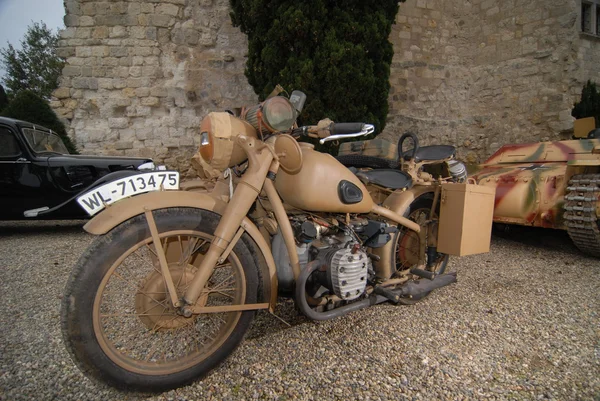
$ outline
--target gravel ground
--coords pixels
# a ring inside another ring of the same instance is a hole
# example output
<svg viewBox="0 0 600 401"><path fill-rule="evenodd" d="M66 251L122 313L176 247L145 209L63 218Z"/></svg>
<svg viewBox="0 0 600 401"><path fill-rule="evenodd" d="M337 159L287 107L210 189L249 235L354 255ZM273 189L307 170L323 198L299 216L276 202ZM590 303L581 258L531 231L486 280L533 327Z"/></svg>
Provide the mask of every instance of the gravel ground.
<svg viewBox="0 0 600 401"><path fill-rule="evenodd" d="M422 302L412 307L381 305L327 322L312 322L298 315L291 302L281 301L277 313L293 325L288 327L267 313L260 313L246 339L230 359L202 381L168 393L144 397L128 395L97 385L81 375L63 348L59 325L60 298L71 267L92 238L81 230L82 222L0 222L0 291L4 301L0 306L0 400L77 400L144 399L151 400L260 399L461 400L502 399L600 400L600 261L580 255L564 232L549 230L518 230L508 238L494 237L491 253L451 259L450 269L458 272L459 283L435 292Z"/></svg>

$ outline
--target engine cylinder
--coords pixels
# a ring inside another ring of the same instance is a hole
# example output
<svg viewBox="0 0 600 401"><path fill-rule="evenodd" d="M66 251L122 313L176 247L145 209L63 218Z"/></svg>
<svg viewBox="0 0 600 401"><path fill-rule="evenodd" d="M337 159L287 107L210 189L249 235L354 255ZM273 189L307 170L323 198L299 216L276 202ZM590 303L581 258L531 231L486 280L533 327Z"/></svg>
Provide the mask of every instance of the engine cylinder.
<svg viewBox="0 0 600 401"><path fill-rule="evenodd" d="M357 298L364 293L366 288L368 271L371 265L370 258L364 252L360 251L353 253L351 248L342 248L334 251L327 251L326 261L329 260L328 278L332 289L337 296L344 300L352 300Z"/></svg>

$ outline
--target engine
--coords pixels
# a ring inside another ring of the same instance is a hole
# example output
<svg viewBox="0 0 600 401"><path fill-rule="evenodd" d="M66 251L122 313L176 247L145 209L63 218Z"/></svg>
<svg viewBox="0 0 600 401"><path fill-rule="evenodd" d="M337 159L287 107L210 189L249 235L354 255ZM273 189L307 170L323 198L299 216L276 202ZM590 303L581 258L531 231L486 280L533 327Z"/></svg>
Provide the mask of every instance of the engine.
<svg viewBox="0 0 600 401"><path fill-rule="evenodd" d="M385 245L391 238L390 233L395 231L396 227L388 227L386 223L361 219L353 220L348 225L332 218L331 222L319 219L312 219L304 216L291 218L296 241L296 249L302 270L310 261L319 260L321 268L314 272L307 284L307 289L312 297L316 298L328 294L334 294L342 300L349 301L358 298L365 293L368 281L374 277L371 260L364 247L376 247ZM294 279L287 250L281 233L277 233L273 239L272 247L277 269L277 273L280 290L286 293L293 292Z"/></svg>

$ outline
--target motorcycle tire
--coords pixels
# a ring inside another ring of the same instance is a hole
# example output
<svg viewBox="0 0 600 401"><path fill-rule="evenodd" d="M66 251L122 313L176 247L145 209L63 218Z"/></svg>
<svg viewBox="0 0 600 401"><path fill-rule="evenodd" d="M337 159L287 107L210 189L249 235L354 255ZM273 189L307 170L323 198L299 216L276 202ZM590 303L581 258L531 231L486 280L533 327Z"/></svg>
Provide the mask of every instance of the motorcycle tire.
<svg viewBox="0 0 600 401"><path fill-rule="evenodd" d="M414 248L418 249L418 234L403 227L395 234L393 241L395 245L392 249L392 265L396 266L397 270L405 270L418 266L414 258L419 254L414 252ZM433 206L433 194L426 194L414 200L404 214L404 217L416 222L420 221L428 216ZM435 264L431 270L437 274L444 274L449 260L449 255L439 253ZM427 292L417 298L400 297L399 303L406 305L412 305L426 298L432 292ZM439 203L436 209L436 213L439 213ZM402 247L403 243L409 245ZM419 279L416 275L414 278ZM406 249L410 249L409 253Z"/></svg>
<svg viewBox="0 0 600 401"><path fill-rule="evenodd" d="M83 373L98 382L128 391L151 392L163 391L184 385L205 375L230 355L242 340L254 316L256 311L211 313L197 315L187 318L177 314L170 301L145 216L138 214L95 240L75 265L67 284L61 312L61 323L64 342L73 360ZM179 298L184 292L209 245L221 216L209 211L189 208L170 208L154 211L153 215ZM249 303L257 302L259 279L258 267L247 244L249 239L243 237L236 244L227 260L215 268L198 301L204 306Z"/></svg>
<svg viewBox="0 0 600 401"><path fill-rule="evenodd" d="M340 155L335 158L342 164L347 167L363 168L382 169L398 168L398 162L393 160L386 159L373 156L358 155L354 154L347 155Z"/></svg>

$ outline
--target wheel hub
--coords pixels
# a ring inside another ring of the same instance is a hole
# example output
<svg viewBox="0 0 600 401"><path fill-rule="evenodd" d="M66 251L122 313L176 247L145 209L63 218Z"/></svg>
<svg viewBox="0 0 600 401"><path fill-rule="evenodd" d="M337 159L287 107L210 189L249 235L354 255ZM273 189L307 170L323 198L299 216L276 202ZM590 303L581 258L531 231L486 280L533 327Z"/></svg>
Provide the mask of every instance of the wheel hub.
<svg viewBox="0 0 600 401"><path fill-rule="evenodd" d="M187 318L179 314L176 308L172 305L165 282L161 273L154 271L143 280L141 288L137 292L135 298L135 309L141 322L147 327L152 330L176 329L192 323L195 319ZM169 270L179 296L183 295L195 275L196 269L193 265L188 265L184 267L177 264L169 264ZM197 304L203 305L206 301L206 297L202 296L198 300Z"/></svg>

